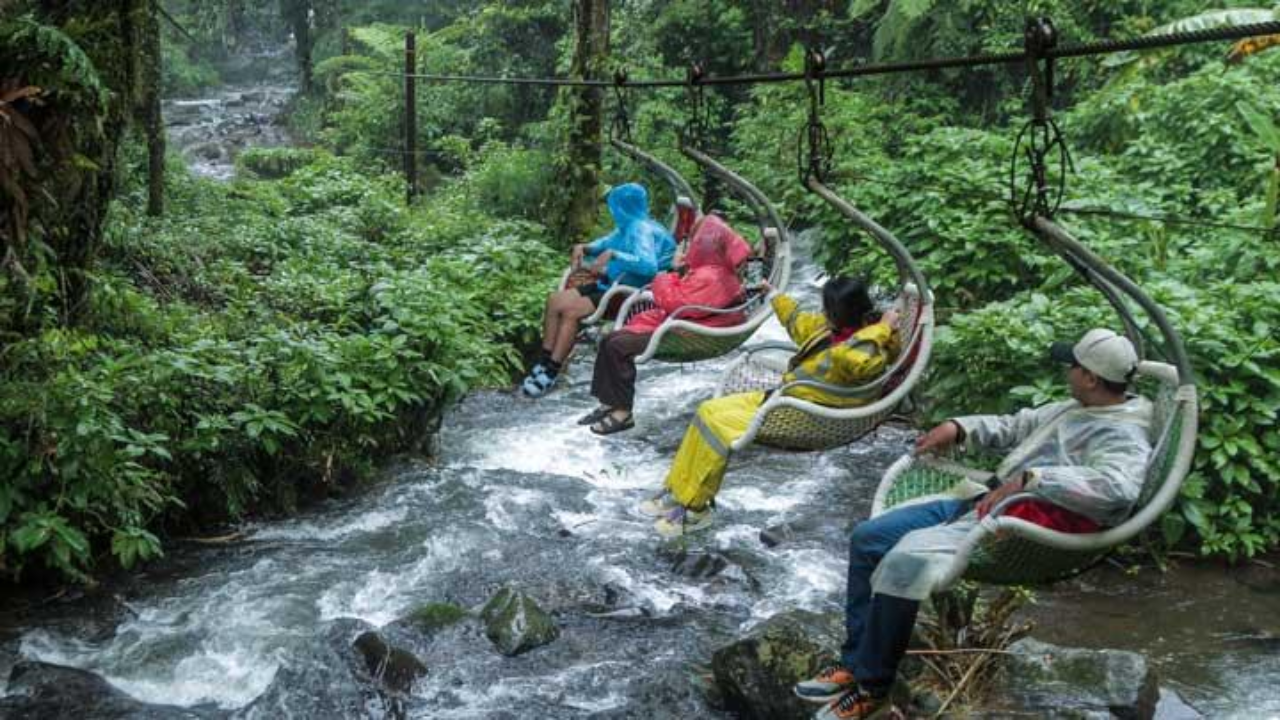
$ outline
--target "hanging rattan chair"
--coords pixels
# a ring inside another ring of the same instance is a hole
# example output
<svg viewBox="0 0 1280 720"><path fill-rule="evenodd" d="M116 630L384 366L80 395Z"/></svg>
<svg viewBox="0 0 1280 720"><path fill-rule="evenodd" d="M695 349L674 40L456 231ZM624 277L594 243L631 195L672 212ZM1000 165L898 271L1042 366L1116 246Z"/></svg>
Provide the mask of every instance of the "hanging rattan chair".
<svg viewBox="0 0 1280 720"><path fill-rule="evenodd" d="M681 307L670 313L650 337L647 347L635 360L637 365L654 360L676 363L697 362L722 356L741 347L772 314L772 309L763 292L752 288L742 304L728 308L713 308L702 306ZM722 181L754 211L761 235L760 245L750 262L761 264L759 275L780 291L789 284L791 260L790 236L771 202L752 184L703 153L685 146L683 152L708 172ZM642 291L631 296L618 313L618 327L623 327L632 317L656 307L652 292ZM716 327L705 324L705 318L715 315L741 315L742 321L733 325Z"/></svg>
<svg viewBox="0 0 1280 720"><path fill-rule="evenodd" d="M673 168L652 155L643 151L631 144L617 138L611 138L611 145L619 152L643 167L652 174L661 178L667 185L674 199L669 219L669 227L677 242L683 242L688 238L684 237L700 213L694 191L687 181ZM580 321L582 326L589 326L618 317L627 299L643 289L616 283L605 292L593 313ZM558 287L562 290L570 289L575 280L576 270L571 265L562 275Z"/></svg>
<svg viewBox="0 0 1280 720"><path fill-rule="evenodd" d="M901 350L889 368L878 379L860 386L848 387L803 380L782 384L788 360L797 349L792 343L767 343L750 348L726 370L716 396L757 390L770 391L768 398L758 410L746 432L730 446L735 452L755 443L787 449L806 450L825 450L852 443L881 424L915 388L928 364L932 351L934 328L933 297L924 276L906 248L895 237L814 178L808 178L807 185L857 227L865 231L892 256L899 271L901 286L898 302L901 311L896 331L903 340ZM855 407L831 407L790 396L788 390L804 387L816 388L832 395L866 401Z"/></svg>
<svg viewBox="0 0 1280 720"><path fill-rule="evenodd" d="M1156 411L1152 429L1153 455L1133 514L1121 525L1094 533L1080 534L1061 533L1002 513L1012 504L1035 496L1029 493L1014 494L997 505L966 537L945 577L936 585L936 591L945 590L961 578L1004 585L1044 584L1079 573L1156 521L1172 505L1190 468L1197 439L1197 391L1182 341L1159 308L1141 289L1049 220L1038 216L1030 224L1038 236L1102 291L1133 336L1131 340L1139 347L1138 325L1126 305L1126 297L1143 309L1160 332L1169 362L1142 361L1138 368L1139 388L1154 399ZM968 497L986 490L981 481L992 476L950 461L908 455L895 462L882 477L872 508L873 517L906 503L937 497Z"/></svg>

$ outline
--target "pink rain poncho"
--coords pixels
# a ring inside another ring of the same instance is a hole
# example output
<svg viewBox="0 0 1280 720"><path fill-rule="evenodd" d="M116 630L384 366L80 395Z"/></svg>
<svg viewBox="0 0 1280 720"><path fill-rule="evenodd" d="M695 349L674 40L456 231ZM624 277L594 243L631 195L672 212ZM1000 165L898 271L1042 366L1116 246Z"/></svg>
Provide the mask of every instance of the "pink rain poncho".
<svg viewBox="0 0 1280 720"><path fill-rule="evenodd" d="M692 238L685 259L689 270L684 277L671 273L659 274L650 286L657 307L633 317L622 330L635 333L650 333L656 330L671 313L682 307L695 305L716 308L730 307L740 301L743 291L737 270L752 252L750 245L717 216L709 215L704 217ZM743 313L715 314L685 312L679 318L717 327L736 325L744 321Z"/></svg>

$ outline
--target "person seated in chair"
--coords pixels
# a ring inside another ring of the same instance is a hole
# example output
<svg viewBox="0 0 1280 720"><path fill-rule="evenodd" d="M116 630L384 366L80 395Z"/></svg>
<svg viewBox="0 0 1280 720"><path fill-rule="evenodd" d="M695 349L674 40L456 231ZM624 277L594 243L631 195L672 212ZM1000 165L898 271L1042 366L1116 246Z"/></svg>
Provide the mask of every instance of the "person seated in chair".
<svg viewBox="0 0 1280 720"><path fill-rule="evenodd" d="M1009 416L982 415L953 418L918 438L916 453L931 453L965 443L1007 453L994 478L1003 482L973 500L941 499L903 506L858 524L852 532L847 579L846 634L839 664L794 687L799 698L826 704L815 716L824 720L866 718L883 707L910 638L920 602L930 595L949 567L963 539L979 520L1014 494L1027 494L1026 499L1012 501L998 512L1062 532L1086 533L1121 524L1130 514L1140 493L1151 453L1152 402L1127 392L1139 359L1130 340L1107 329L1093 329L1074 344L1054 343L1050 357L1067 365L1066 381L1073 399L1024 410Z"/></svg>
<svg viewBox="0 0 1280 720"><path fill-rule="evenodd" d="M618 284L640 288L650 283L658 271L670 266L676 247L675 240L667 229L650 217L647 191L638 183L629 183L612 188L606 196L606 202L615 224L615 230L591 243L575 245L572 251L572 264L575 269L582 268L585 259L595 279L549 294L544 313L544 329L541 354L520 385L523 395L533 398L541 397L553 387L564 364L575 344L581 320L594 312L608 290Z"/></svg>
<svg viewBox="0 0 1280 720"><path fill-rule="evenodd" d="M578 422L597 434L606 435L629 429L635 424L632 415L636 381L635 358L645 351L653 334L671 314L681 308L696 306L723 309L743 302L743 288L737 272L751 254L752 247L722 219L712 214L697 220L682 264L687 271L684 275L674 272L659 274L650 287L656 307L631 317L624 327L607 335L600 344L595 364L591 392L601 405ZM712 326L731 326L743 322L743 313L713 313L686 311L679 315L680 319Z"/></svg>
<svg viewBox="0 0 1280 720"><path fill-rule="evenodd" d="M789 361L783 384L801 379L837 386L853 387L869 382L884 372L898 351L898 339L894 329L898 311L891 310L878 320L865 280L843 276L830 279L822 289L822 314L801 312L797 302L785 294L774 294L771 303L779 320L799 349ZM711 523L711 504L719 489L729 461L729 446L744 434L767 396L763 391L728 395L703 402L686 432L665 481L663 494L641 504L640 512L657 518L654 526L662 536L674 537L706 528ZM833 407L850 407L864 404L873 398L839 396L817 387L799 387L787 391L787 395Z"/></svg>

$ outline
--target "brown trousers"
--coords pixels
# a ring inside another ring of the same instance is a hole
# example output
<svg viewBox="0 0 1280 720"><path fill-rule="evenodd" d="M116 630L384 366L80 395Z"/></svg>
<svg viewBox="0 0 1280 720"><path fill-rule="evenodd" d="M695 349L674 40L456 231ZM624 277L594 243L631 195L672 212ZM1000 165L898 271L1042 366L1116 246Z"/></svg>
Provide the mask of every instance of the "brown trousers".
<svg viewBox="0 0 1280 720"><path fill-rule="evenodd" d="M651 335L624 331L615 331L606 336L600 343L594 368L591 392L603 405L613 408L633 409L637 371L634 360L647 348Z"/></svg>

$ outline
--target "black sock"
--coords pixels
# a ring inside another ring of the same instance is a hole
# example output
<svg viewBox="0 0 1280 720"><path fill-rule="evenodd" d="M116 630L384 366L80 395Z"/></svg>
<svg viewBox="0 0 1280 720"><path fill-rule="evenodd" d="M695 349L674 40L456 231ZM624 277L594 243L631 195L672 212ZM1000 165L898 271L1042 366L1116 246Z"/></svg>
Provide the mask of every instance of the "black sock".
<svg viewBox="0 0 1280 720"><path fill-rule="evenodd" d="M555 361L548 356L545 365L547 375L552 378L557 377L563 366L563 363Z"/></svg>
<svg viewBox="0 0 1280 720"><path fill-rule="evenodd" d="M552 358L552 351L543 348L535 364L540 364L547 368L553 361Z"/></svg>

